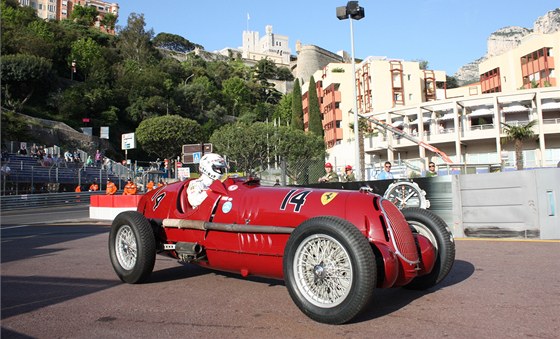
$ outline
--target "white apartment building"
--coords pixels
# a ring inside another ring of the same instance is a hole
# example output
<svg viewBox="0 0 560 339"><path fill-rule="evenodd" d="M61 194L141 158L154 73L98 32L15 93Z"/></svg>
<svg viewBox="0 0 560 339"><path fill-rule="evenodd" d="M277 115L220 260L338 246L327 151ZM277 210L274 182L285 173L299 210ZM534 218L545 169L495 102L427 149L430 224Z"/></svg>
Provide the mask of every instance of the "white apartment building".
<svg viewBox="0 0 560 339"><path fill-rule="evenodd" d="M484 165L499 164L508 169L514 169L515 158L513 143L503 143L505 135L503 123L514 125L524 124L532 120L538 121L534 131L538 139L524 142L524 166L528 168L554 166L560 161L560 89L557 85L555 61L560 59L560 31L552 34L533 34L525 38L518 48L487 60L480 65L481 82L461 88L445 90L445 72L419 70L418 63L380 58L367 58L356 67L357 104L360 114L386 123L405 132L409 138L405 138L375 125L365 134L364 143L366 180L375 178L376 169L386 160L407 165L422 173L430 160L442 165L445 161L434 152L434 148L447 156L447 161L456 164ZM329 161L339 169L348 164L354 165L355 138L350 126L353 122L352 107L352 87L351 64L329 64L326 68L314 74L322 112ZM302 87L304 115L307 104L307 88Z"/></svg>

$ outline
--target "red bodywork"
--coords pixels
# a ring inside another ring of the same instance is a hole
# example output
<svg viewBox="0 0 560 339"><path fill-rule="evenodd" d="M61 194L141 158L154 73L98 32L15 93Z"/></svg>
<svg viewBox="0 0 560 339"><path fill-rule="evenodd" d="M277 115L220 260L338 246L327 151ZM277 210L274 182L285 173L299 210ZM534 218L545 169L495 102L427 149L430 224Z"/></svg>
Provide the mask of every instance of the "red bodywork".
<svg viewBox="0 0 560 339"><path fill-rule="evenodd" d="M239 273L244 276L251 275L283 279L283 261L284 249L292 230L306 220L320 216L334 216L346 220L356 226L369 241L378 259L378 287L404 286L417 276L429 273L433 268L436 258L434 247L425 237L413 233L401 212L389 201L376 194L354 191L291 187L261 187L258 181L238 178L228 178L223 182L215 181L208 192L208 198L195 210L188 204L186 189L189 181L171 184L150 192L143 197L138 206L138 211L159 227L156 236L163 245L160 249L184 261L219 270Z"/></svg>

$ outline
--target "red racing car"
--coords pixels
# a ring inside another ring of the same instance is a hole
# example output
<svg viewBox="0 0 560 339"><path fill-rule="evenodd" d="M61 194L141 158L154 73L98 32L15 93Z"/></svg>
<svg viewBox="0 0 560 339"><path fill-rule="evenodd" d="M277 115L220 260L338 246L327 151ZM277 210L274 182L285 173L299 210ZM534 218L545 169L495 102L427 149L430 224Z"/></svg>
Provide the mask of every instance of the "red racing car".
<svg viewBox="0 0 560 339"><path fill-rule="evenodd" d="M140 283L148 279L154 268L156 253L165 253L185 263L191 263L217 270L240 273L243 277L251 275L284 280L293 301L310 318L323 323L338 324L350 321L371 301L375 288L403 287L414 289L427 289L439 283L449 272L454 262L455 248L452 234L443 220L428 210L417 208L399 209L387 199L367 191L332 190L297 187L264 187L256 179L228 178L224 181L217 180L212 183L202 204L193 209L187 198L188 181L171 184L152 191L143 196L136 211L121 212L113 221L109 239L109 247L111 262L119 278L126 283Z"/></svg>

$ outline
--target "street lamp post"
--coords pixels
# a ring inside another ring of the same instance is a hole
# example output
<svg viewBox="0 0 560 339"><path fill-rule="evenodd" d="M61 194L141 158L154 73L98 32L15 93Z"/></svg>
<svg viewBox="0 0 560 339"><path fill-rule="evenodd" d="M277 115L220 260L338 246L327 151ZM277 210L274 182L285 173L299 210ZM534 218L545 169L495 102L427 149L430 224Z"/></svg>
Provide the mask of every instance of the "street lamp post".
<svg viewBox="0 0 560 339"><path fill-rule="evenodd" d="M336 10L336 15L339 20L344 20L350 18L351 51L352 75L353 97L354 125L355 145L355 173L358 180L363 180L361 168L359 144L359 124L357 104L356 74L354 47L353 20L359 20L365 17L365 11L363 7L360 7L358 1L348 1L347 6L337 7Z"/></svg>

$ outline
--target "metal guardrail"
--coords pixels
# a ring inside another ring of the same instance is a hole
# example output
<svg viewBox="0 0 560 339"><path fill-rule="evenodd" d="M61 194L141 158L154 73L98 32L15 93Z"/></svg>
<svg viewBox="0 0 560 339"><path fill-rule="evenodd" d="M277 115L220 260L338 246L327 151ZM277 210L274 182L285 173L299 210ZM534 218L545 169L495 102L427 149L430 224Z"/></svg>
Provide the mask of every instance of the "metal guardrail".
<svg viewBox="0 0 560 339"><path fill-rule="evenodd" d="M14 195L0 196L0 207L2 211L6 211L25 208L36 207L48 207L69 205L67 206L76 205L90 205L90 197L93 195L103 195L105 192L71 192L69 193L55 193L33 194Z"/></svg>

